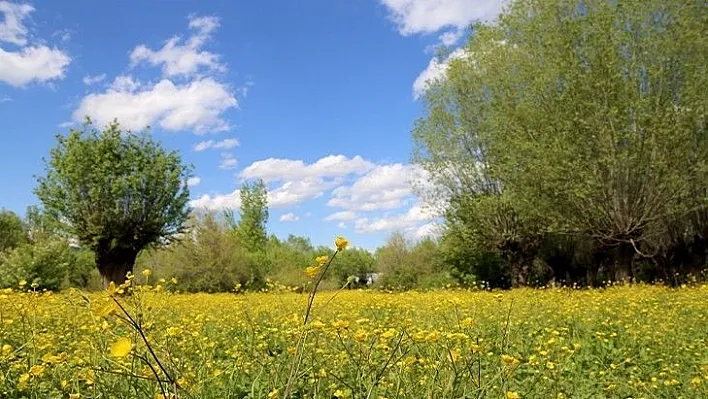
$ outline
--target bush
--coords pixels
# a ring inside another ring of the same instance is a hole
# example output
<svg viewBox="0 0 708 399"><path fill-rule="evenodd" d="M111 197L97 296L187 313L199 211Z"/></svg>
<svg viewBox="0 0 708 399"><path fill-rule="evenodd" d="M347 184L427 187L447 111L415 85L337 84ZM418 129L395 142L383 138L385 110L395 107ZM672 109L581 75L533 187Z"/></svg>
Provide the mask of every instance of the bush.
<svg viewBox="0 0 708 399"><path fill-rule="evenodd" d="M17 287L22 280L26 281L28 285L32 283L37 283L37 289L57 290L63 286L69 270L73 269L76 263L76 257L69 245L61 240L50 240L31 244L24 244L6 253L3 257L0 267L0 285L7 287Z"/></svg>
<svg viewBox="0 0 708 399"><path fill-rule="evenodd" d="M193 215L189 232L182 241L163 248L154 249L141 253L136 264L136 274L140 273L141 269L148 268L153 271L154 278L177 279L179 289L190 292L221 292L233 290L236 284L251 287L258 287L264 285L263 265L264 261L259 254L250 255L240 243L238 238L223 221L218 219L214 214Z"/></svg>

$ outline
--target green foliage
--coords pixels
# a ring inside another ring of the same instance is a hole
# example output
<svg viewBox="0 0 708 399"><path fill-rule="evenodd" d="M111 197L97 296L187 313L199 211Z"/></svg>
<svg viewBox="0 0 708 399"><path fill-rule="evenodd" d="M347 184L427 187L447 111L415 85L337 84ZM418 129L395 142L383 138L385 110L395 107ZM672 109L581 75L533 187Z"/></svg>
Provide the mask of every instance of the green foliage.
<svg viewBox="0 0 708 399"><path fill-rule="evenodd" d="M7 250L11 250L27 241L24 226L21 218L11 211L0 210L0 253L1 253Z"/></svg>
<svg viewBox="0 0 708 399"><path fill-rule="evenodd" d="M255 253L264 250L267 240L267 232L266 228L269 214L267 204L267 190L264 182L260 179L254 183L244 183L240 190L240 197L241 201L240 212L240 219L236 228L236 232L240 240L250 252Z"/></svg>
<svg viewBox="0 0 708 399"><path fill-rule="evenodd" d="M33 283L37 283L37 289L45 289L56 290L63 286L70 270L74 270L77 265L77 258L67 243L59 239L54 239L36 243L26 243L4 254L0 263L0 286L17 288L20 281L26 281L28 286Z"/></svg>
<svg viewBox="0 0 708 399"><path fill-rule="evenodd" d="M557 0L521 0L512 2L497 24L476 26L461 56L450 63L445 78L433 84L425 97L426 115L414 125L414 160L428 171L435 188L425 193L431 202L447 204L447 225L482 253L497 252L514 286L524 284L548 272L537 256L543 241L563 234L592 242L600 256L586 266L589 276L602 271L611 279L633 277L634 258L648 258L661 269L682 265L691 270L705 266L708 224L706 216L708 142L706 135L705 56L708 44L703 32L708 11L703 4L661 0L614 2L595 0L580 3Z"/></svg>
<svg viewBox="0 0 708 399"><path fill-rule="evenodd" d="M232 234L228 222L213 213L194 213L188 224L188 232L185 238L168 246L144 252L138 259L138 267L152 269L154 278L177 279L179 289L191 292L215 292L232 291L237 284L248 287L262 283L264 276L260 264L255 263L243 246L236 235Z"/></svg>
<svg viewBox="0 0 708 399"><path fill-rule="evenodd" d="M65 222L69 233L96 253L97 266L106 280L121 280L132 267L137 254L148 245L169 242L180 232L189 212L188 205L189 193L186 182L190 169L183 165L177 152L167 151L145 134L140 135L121 131L116 121L100 132L87 121L82 130L72 130L67 137L57 136L57 146L52 149L46 167L46 175L39 178L36 193L49 214Z"/></svg>
<svg viewBox="0 0 708 399"><path fill-rule="evenodd" d="M364 249L358 248L347 248L346 250L337 255L336 262L334 262L331 269L331 273L339 285L346 284L350 276L359 277L360 281L365 278L368 274L374 273L376 260L370 252Z"/></svg>
<svg viewBox="0 0 708 399"><path fill-rule="evenodd" d="M400 232L395 232L389 238L384 246L379 248L375 253L376 261L375 267L377 272L381 273L381 278L377 281L377 285L394 289L410 289L418 287L431 288L444 286L453 282L447 268L443 264L438 243L430 239L425 239L414 244Z"/></svg>
<svg viewBox="0 0 708 399"><path fill-rule="evenodd" d="M303 271L305 267L313 264L316 254L309 239L305 237L290 235L285 241L280 241L276 236L271 236L266 247L267 259L267 263L270 268L268 272L268 277L277 282L284 285L294 287L303 287L309 280Z"/></svg>

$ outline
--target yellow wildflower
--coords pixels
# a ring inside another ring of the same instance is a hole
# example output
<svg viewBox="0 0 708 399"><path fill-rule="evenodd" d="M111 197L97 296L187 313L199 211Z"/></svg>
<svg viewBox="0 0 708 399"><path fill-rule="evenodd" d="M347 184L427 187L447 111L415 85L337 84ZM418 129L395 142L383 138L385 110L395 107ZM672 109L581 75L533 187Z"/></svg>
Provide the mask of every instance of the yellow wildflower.
<svg viewBox="0 0 708 399"><path fill-rule="evenodd" d="M506 394L506 398L509 399L519 399L522 397L516 392L512 391L508 391Z"/></svg>
<svg viewBox="0 0 708 399"><path fill-rule="evenodd" d="M148 277L152 274L151 270L146 268L146 269L143 270L142 273L144 277Z"/></svg>
<svg viewBox="0 0 708 399"><path fill-rule="evenodd" d="M309 278L313 279L318 276L321 267L319 266L310 266L305 269L305 273Z"/></svg>
<svg viewBox="0 0 708 399"><path fill-rule="evenodd" d="M321 266L327 263L329 259L328 256L324 256L324 255L316 258L316 262Z"/></svg>
<svg viewBox="0 0 708 399"><path fill-rule="evenodd" d="M181 328L177 327L170 327L168 328L167 329L167 335L170 336L176 336L182 333L183 330Z"/></svg>
<svg viewBox="0 0 708 399"><path fill-rule="evenodd" d="M514 357L506 354L502 354L501 359L505 365L510 366L514 366L521 362Z"/></svg>
<svg viewBox="0 0 708 399"><path fill-rule="evenodd" d="M110 350L111 355L115 357L123 357L127 356L130 352L132 348L132 343L130 339L125 337L123 337L111 345Z"/></svg>
<svg viewBox="0 0 708 399"><path fill-rule="evenodd" d="M343 251L347 247L349 243L347 239L341 236L337 236L335 240L335 245L338 251Z"/></svg>
<svg viewBox="0 0 708 399"><path fill-rule="evenodd" d="M38 376L44 373L44 366L40 365L35 365L30 368L29 373L32 376Z"/></svg>
<svg viewBox="0 0 708 399"><path fill-rule="evenodd" d="M348 321L338 320L332 323L332 324L334 328L339 329L347 329L349 325Z"/></svg>
<svg viewBox="0 0 708 399"><path fill-rule="evenodd" d="M362 342L366 340L367 336L367 332L359 328L354 335L354 340L361 343Z"/></svg>
<svg viewBox="0 0 708 399"><path fill-rule="evenodd" d="M5 357L9 355L12 352L13 348L9 344L5 344L2 346L1 353L3 357Z"/></svg>
<svg viewBox="0 0 708 399"><path fill-rule="evenodd" d="M23 390L25 389L29 380L30 376L29 374L25 373L20 376L18 380L18 389Z"/></svg>

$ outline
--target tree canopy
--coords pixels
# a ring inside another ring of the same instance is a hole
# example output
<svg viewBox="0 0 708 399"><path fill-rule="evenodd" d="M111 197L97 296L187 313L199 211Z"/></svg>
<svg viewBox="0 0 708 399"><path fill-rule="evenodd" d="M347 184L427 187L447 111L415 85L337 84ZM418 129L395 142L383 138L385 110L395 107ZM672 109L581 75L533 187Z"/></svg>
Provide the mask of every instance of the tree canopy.
<svg viewBox="0 0 708 399"><path fill-rule="evenodd" d="M495 25L476 25L462 56L450 61L445 78L433 83L425 96L427 114L414 126L415 160L430 173L438 189L434 193L450 204L447 218L451 233L466 236L476 245L499 252L511 269L512 284L526 283L529 270L547 238L556 233L589 241L612 258L608 265L610 278L633 277L632 261L640 255L659 263L668 249L682 240L706 240L708 138L706 134L706 58L708 42L705 35L706 7L698 2L648 0L606 1L519 0L511 3Z"/></svg>
<svg viewBox="0 0 708 399"><path fill-rule="evenodd" d="M40 177L35 191L47 212L66 223L69 233L95 252L97 266L106 284L110 281L122 282L128 272L132 270L137 254L148 245L169 242L181 232L189 213L187 179L191 168L182 164L179 154L175 151L167 151L147 135L122 131L117 121L98 131L89 120L81 129L72 129L68 136L57 136L57 146L51 150L49 158L46 162L46 174Z"/></svg>

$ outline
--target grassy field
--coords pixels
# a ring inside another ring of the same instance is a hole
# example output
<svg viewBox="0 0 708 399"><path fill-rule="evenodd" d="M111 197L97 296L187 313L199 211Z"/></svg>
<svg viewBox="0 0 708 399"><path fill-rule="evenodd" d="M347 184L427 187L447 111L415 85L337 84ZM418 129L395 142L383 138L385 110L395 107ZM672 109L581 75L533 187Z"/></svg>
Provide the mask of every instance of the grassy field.
<svg viewBox="0 0 708 399"><path fill-rule="evenodd" d="M656 398L708 398L708 285L678 289L648 286L584 290L516 290L508 292L455 291L392 293L349 291L320 293L315 303L292 397L450 398L473 397L514 398ZM307 295L294 293L220 294L177 294L150 290L119 301L142 326L159 362L177 383L178 398L275 398L283 395L299 337ZM167 380L138 333L126 325L117 306L105 294L5 292L0 295L0 398L150 398L162 396L155 375ZM174 391L175 383L163 382L164 391Z"/></svg>

